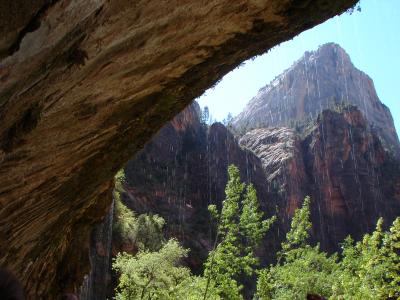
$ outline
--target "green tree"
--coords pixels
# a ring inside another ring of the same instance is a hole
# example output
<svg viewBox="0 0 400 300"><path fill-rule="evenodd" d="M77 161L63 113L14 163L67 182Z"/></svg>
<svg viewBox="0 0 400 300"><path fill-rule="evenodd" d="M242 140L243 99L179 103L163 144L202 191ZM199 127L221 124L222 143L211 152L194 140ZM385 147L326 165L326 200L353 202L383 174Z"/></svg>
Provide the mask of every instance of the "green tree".
<svg viewBox="0 0 400 300"><path fill-rule="evenodd" d="M296 209L291 223L291 228L286 235L286 241L282 243L282 254L284 255L290 253L290 250L298 248L302 248L306 246L312 226L310 219L310 201L311 203L310 197L307 196L304 201L303 205L300 209Z"/></svg>
<svg viewBox="0 0 400 300"><path fill-rule="evenodd" d="M204 293L207 288L208 290L208 299L217 300L221 300L221 297L219 295L219 291L214 282L208 282L207 278L200 276L194 276L192 275L187 278L178 285L177 290L175 294L176 300L186 299L187 300L204 300Z"/></svg>
<svg viewBox="0 0 400 300"><path fill-rule="evenodd" d="M151 299L178 299L177 296L180 293L179 288L180 283L187 281L190 276L190 272L188 268L178 266L179 261L183 258L187 256L188 251L180 246L176 240L171 239L158 251L154 252L150 252L146 250L141 250L134 256L126 253L118 254L113 264L113 269L120 273L119 283L117 288L116 299L120 300Z"/></svg>
<svg viewBox="0 0 400 300"><path fill-rule="evenodd" d="M400 217L395 220L389 231L383 232L383 219L379 218L375 231L371 234L366 234L361 241L355 243L349 236L345 241L343 245L343 258L340 264L340 272L335 283L333 297L335 299L400 299Z"/></svg>
<svg viewBox="0 0 400 300"><path fill-rule="evenodd" d="M383 219L379 219L375 231L371 234L365 234L362 240L355 244L351 237L346 238L343 244L343 250L340 256L336 254L329 256L320 250L318 245L314 247L310 246L307 241L311 227L309 206L311 201L307 197L302 207L296 210L291 224L291 228L282 244L282 250L278 256L278 262L259 272L256 299L305 299L307 294L317 294L329 299L400 299L400 217L395 220L389 231L383 232Z"/></svg>
<svg viewBox="0 0 400 300"><path fill-rule="evenodd" d="M114 176L114 192L113 190L114 204L113 233L115 235L121 240L125 243L134 243L136 238L137 224L137 220L135 215L132 210L131 210L122 203L121 194L124 190L125 175L123 168Z"/></svg>
<svg viewBox="0 0 400 300"><path fill-rule="evenodd" d="M139 249L143 249L151 251L155 251L159 250L162 245L164 241L164 237L163 228L165 224L165 220L161 217L157 215L147 214L140 214L137 220L136 231L136 237L135 242Z"/></svg>
<svg viewBox="0 0 400 300"><path fill-rule="evenodd" d="M268 299L306 299L307 293L316 294L324 296L330 296L331 292L331 286L337 269L336 256L329 257L327 254L320 251L319 246L311 247L307 242L311 230L310 213L310 198L306 197L302 207L295 211L291 224L291 228L286 236L286 240L282 244L282 250L278 255L278 263L262 270L259 274L256 298L265 300Z"/></svg>
<svg viewBox="0 0 400 300"><path fill-rule="evenodd" d="M275 219L275 217L267 220L262 220L264 214L259 211L259 207L255 189L252 185L245 186L241 181L238 168L231 164L228 169L229 179L225 189L226 197L222 204L222 208L219 213L215 205L211 205L209 209L211 213L218 221L216 243L214 250L210 252L207 260L205 264L204 276L208 279L204 299L207 299L208 293L207 286L212 282L217 289L219 294L222 299L242 299L240 292L243 287L237 280L243 276L249 276L253 274L258 263L254 251Z"/></svg>
<svg viewBox="0 0 400 300"><path fill-rule="evenodd" d="M173 300L184 299L194 300L217 299L243 299L241 280L258 272L258 277L256 299L305 299L307 294L317 294L329 299L400 299L400 218L396 219L388 231L383 231L383 219L378 220L375 231L370 234L365 234L362 240L356 243L349 236L344 240L341 254L328 255L320 250L319 245L311 246L308 242L312 225L310 219L310 198L306 197L302 207L295 210L290 229L279 253L277 263L257 272L258 260L254 252L261 242L275 217L263 221L263 214L260 210L255 189L251 184L247 185L241 182L238 168L232 165L228 169L229 179L225 189L226 197L219 212L215 205L210 205L208 209L217 222L215 244L204 265L204 276L193 276L187 268L179 266L180 260L187 256L188 250L182 248L176 240L172 239L165 243L162 231L165 221L157 215L142 215L138 217L121 202L121 194L124 190L124 175L122 171L117 174L114 197L116 201L116 219L115 230L138 245L139 251L135 257L125 253L117 255L112 267L121 275L115 298L120 300L151 299Z"/></svg>
<svg viewBox="0 0 400 300"><path fill-rule="evenodd" d="M134 244L138 249L154 251L159 250L164 241L163 228L165 224L165 220L161 216L150 214L142 214L138 216L123 203L121 195L125 191L124 187L125 177L124 171L122 168L115 177L114 199L115 201L114 213L113 232L123 243Z"/></svg>
<svg viewBox="0 0 400 300"><path fill-rule="evenodd" d="M113 229L113 234L124 243L134 243L136 239L137 225L137 220L135 215L132 210L126 207L122 202L118 193L117 196L114 196L115 202L114 210Z"/></svg>

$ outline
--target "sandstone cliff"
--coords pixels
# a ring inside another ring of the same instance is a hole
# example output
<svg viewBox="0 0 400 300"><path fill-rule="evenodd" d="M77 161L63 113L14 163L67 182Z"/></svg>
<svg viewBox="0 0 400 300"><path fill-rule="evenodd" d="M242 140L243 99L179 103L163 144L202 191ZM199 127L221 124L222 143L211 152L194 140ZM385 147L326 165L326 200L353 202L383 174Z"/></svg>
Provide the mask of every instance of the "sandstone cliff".
<svg viewBox="0 0 400 300"><path fill-rule="evenodd" d="M13 270L23 282L30 298L57 298L65 291L76 291L88 266L88 240L90 227L103 218L111 202L112 179L117 170L150 139L153 134L193 99L244 60L258 54L343 11L355 4L356 0L327 1L323 0L301 2L289 0L281 1L221 0L200 2L196 1L164 1L46 0L25 1L18 0L0 2L0 244L0 264Z"/></svg>
<svg viewBox="0 0 400 300"><path fill-rule="evenodd" d="M255 129L245 134L240 140L240 144L260 157L267 176L269 190L274 191L273 197L278 203L280 220L285 231L289 228L289 218L293 215L294 209L300 206L304 197L310 194L312 201L313 239L321 243L322 249L332 252L339 249L339 243L349 234L358 239L364 233L372 230L378 217L383 216L388 224L400 213L400 199L396 189L400 180L400 162L384 149L379 138L369 127L361 112L356 107L350 107L342 112L326 110L321 113L306 136L302 138L291 129L281 128Z"/></svg>
<svg viewBox="0 0 400 300"><path fill-rule="evenodd" d="M308 132L301 135L291 128L282 127L253 129L238 140L222 124L216 123L208 128L200 123L194 104L179 115L159 132L155 137L125 168L128 188L124 198L126 204L135 211L141 213L150 211L162 215L167 221L167 235L179 238L185 246L193 249L188 264L196 271L212 245L211 225L206 208L209 203L221 204L224 197L224 188L227 181L227 166L232 163L240 167L242 179L255 184L262 209L269 215L278 214L279 221L272 235L266 241L270 250L277 249L288 228L295 209L301 205L305 195L311 195L312 201L313 239L321 243L322 249L332 252L339 249L339 243L350 233L355 239L372 229L378 217L383 216L389 224L400 212L400 200L398 188L400 184L400 162L384 149L378 136L369 126L361 111L351 106L340 112L325 109L309 126ZM260 251L266 260L272 257L266 252Z"/></svg>
<svg viewBox="0 0 400 300"><path fill-rule="evenodd" d="M196 272L201 271L201 265L213 243L212 223L207 208L210 203L220 205L225 196L224 191L227 180L227 168L229 164L234 163L240 167L243 180L254 183L260 196L263 200L262 205L265 210L268 206L267 200L266 179L259 159L249 151L240 148L236 139L222 124L216 123L209 127L200 123L198 104L194 103L177 116L156 135L135 158L128 162L125 168L126 180L126 191L123 195L124 203L133 210L138 213L152 212L160 215L167 221L166 232L167 237L177 237L185 247L192 248L187 263Z"/></svg>
<svg viewBox="0 0 400 300"><path fill-rule="evenodd" d="M315 119L319 113L328 108L334 109L350 104L357 106L363 114L371 127L377 132L386 148L392 151L400 159L400 145L390 111L378 98L372 79L353 65L347 53L338 44L329 43L319 47L316 51L308 52L288 69L274 79L271 83L260 89L257 95L250 101L245 109L234 119L233 124L236 129L244 133L250 129L264 127L285 126L294 128L300 126L305 122Z"/></svg>
<svg viewBox="0 0 400 300"><path fill-rule="evenodd" d="M294 78L298 87L288 90L292 102L278 107L272 112L280 118L270 120L270 114L263 115L260 108L255 108L254 99L237 119L237 124L247 119L250 123L259 118L258 126L270 125L275 127L253 129L246 133L238 140L221 124L216 123L208 128L200 123L196 104L187 109L162 129L137 157L129 162L126 169L129 190L125 198L126 203L134 210L140 212L152 211L161 214L169 223L168 234L179 238L188 247L194 249L190 257L189 265L196 270L210 248L210 227L206 208L209 203L220 204L224 197L224 188L227 181L226 169L229 163L239 165L244 181L255 183L262 209L269 215L277 213L280 220L266 241L270 250L276 249L289 227L294 210L300 206L305 196L310 194L312 201L313 240L321 243L322 249L332 252L339 249L339 243L350 233L355 239L372 229L378 217L383 216L388 224L400 213L399 187L400 183L400 163L395 151L387 151L399 148L396 132L392 132L393 121L390 113L377 98L371 98L374 93L372 80L370 84L371 90L363 90L353 84L348 92L359 105L363 104L358 97L364 96L375 104L368 105L365 101L364 110L351 104L331 105L327 102L325 111L320 104L330 97L329 92L335 95L345 89L346 80L337 75L337 67L330 68L328 63L326 73L321 79L327 87L324 98L308 98L307 110L308 120L301 113L298 119L287 111L290 106L296 109L302 105L302 78L303 71L299 72L300 79ZM314 54L306 53L304 57L316 56L322 60L331 60L333 55L345 52L337 45L329 44L322 47ZM270 100L263 109L267 109L271 103L278 105L276 88L268 91L263 90L263 97ZM347 71L356 76L370 80L364 73L355 69L347 56ZM260 251L266 261L272 257L266 252ZM388 126L388 135L384 135L384 126ZM373 110L374 114L366 115L367 109ZM393 149L386 149L390 139ZM290 116L300 123L290 122ZM281 127L286 123L294 127ZM292 69L300 68L297 63ZM287 71L281 77L289 76Z"/></svg>

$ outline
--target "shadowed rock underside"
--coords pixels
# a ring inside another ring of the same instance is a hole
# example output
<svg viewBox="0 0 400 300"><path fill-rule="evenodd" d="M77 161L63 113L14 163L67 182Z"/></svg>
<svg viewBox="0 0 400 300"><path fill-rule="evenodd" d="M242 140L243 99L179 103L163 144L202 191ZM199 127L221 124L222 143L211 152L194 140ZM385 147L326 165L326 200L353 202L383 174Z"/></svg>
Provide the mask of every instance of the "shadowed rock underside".
<svg viewBox="0 0 400 300"><path fill-rule="evenodd" d="M75 292L88 268L88 233L91 226L102 219L110 205L113 174L167 121L180 111L193 99L244 60L261 53L307 29L355 5L356 0L280 1L241 0L232 2L224 0L204 1L165 1L45 0L27 1L17 0L1 2L0 75L0 263L14 271L22 281L30 298L56 298L66 291Z"/></svg>

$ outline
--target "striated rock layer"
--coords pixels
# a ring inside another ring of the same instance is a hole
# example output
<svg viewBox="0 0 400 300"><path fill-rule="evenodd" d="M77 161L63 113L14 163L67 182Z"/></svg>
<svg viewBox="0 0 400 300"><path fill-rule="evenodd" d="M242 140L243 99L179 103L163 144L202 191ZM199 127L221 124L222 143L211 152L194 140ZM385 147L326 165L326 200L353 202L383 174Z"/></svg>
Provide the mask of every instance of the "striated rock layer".
<svg viewBox="0 0 400 300"><path fill-rule="evenodd" d="M308 103L309 118L293 119L302 122L288 124L294 128L282 127L282 123L290 123L287 108L302 104L301 84L299 88L288 91L301 95L291 94L293 103L277 107L273 112L283 120L271 124L270 114L264 115L250 103L246 109L236 120L252 123L256 117L262 121L256 126L271 125L275 127L253 129L236 139L225 126L217 123L208 128L200 123L198 108L195 104L183 112L161 130L136 158L131 160L126 167L128 191L124 198L129 207L138 212L151 211L162 215L169 225L167 235L177 237L193 250L189 258L189 265L196 270L210 248L212 238L206 206L211 202L220 205L224 197L224 188L227 181L227 166L232 162L241 169L242 180L255 183L262 209L269 215L278 214L279 220L260 253L265 261L272 259L269 253L278 248L280 242L289 228L294 211L301 205L305 196L310 194L312 201L313 240L321 244L322 249L331 252L339 250L340 243L349 233L356 239L373 229L378 218L383 216L387 225L400 213L400 161L395 150L399 145L396 133L391 131L393 123L390 111L380 109L384 107L377 97L373 99L375 104L370 106L365 103L364 109L345 103L338 102L324 109L317 97ZM328 81L325 85L332 88L327 90L325 99L343 89L346 81L336 76L337 69L330 68L328 63L326 74L320 79ZM321 47L318 53L329 53L328 62L336 51L344 51L337 45L329 44ZM361 93L371 94L373 90L364 91L353 85L348 94L359 100ZM264 109L271 103L278 104L275 88L262 96L269 101ZM367 75L351 67L348 72L355 72L365 79ZM366 107L376 114L366 114Z"/></svg>
<svg viewBox="0 0 400 300"><path fill-rule="evenodd" d="M378 217L384 217L387 226L400 214L400 197L396 193L394 188L400 180L400 161L392 156L382 145L380 137L369 128L368 123L361 112L355 108L350 108L342 113L328 111L324 111L318 120L315 129L303 140L303 146L305 167L310 183L308 192L314 200L313 206L314 225L315 236L327 250L337 249L339 243L350 233L356 239L361 238L362 234L374 230Z"/></svg>
<svg viewBox="0 0 400 300"><path fill-rule="evenodd" d="M382 216L388 225L396 216L400 215L400 198L396 190L400 177L400 162L384 149L378 136L371 130L361 112L356 107L350 107L341 113L329 110L324 110L313 125L311 130L303 139L290 128L280 128L256 129L245 134L240 140L240 144L260 157L268 180L267 184L273 192L272 196L278 203L279 216L285 231L289 228L289 220L306 195L311 195L312 201L313 239L321 243L322 249L332 252L339 249L339 243L349 234L357 239L373 229L378 218Z"/></svg>
<svg viewBox="0 0 400 300"><path fill-rule="evenodd" d="M57 298L65 291L75 291L88 267L88 230L105 215L111 201L111 180L115 172L168 120L181 110L194 98L245 59L264 52L274 46L354 5L356 0L327 1L323 0L301 2L292 0L257 1L253 0L227 1L167 1L43 0L27 1L3 1L0 6L0 152L0 264L13 270L23 282L29 297L35 299Z"/></svg>
<svg viewBox="0 0 400 300"><path fill-rule="evenodd" d="M380 101L376 93L373 82L369 76L355 68L346 52L337 44L329 43L319 47L318 51L308 52L290 68L277 77L268 85L261 89L240 114L233 121L234 131L245 133L240 140L241 145L256 154L262 160L269 182L276 191L277 199L283 203L279 205L282 220L291 215L305 195L313 196L313 220L316 229L314 236L326 250L331 251L338 249L338 244L347 234L351 234L356 238L373 227L378 217L383 216L389 222L399 215L400 199L396 191L400 174L400 144L389 109Z"/></svg>
<svg viewBox="0 0 400 300"><path fill-rule="evenodd" d="M260 89L257 95L251 100L243 111L234 120L233 124L236 130L244 133L250 129L264 127L284 126L293 128L300 127L306 122L316 118L324 109L339 109L349 104L357 106L365 117L368 123L381 138L384 146L400 158L400 145L391 114L389 110L379 99L375 90L373 81L369 76L355 67L346 52L339 45L332 43L321 45L318 50L306 53L288 69L274 79L271 83Z"/></svg>
<svg viewBox="0 0 400 300"><path fill-rule="evenodd" d="M211 247L215 235L211 232L212 224L206 207L211 203L221 205L227 180L227 166L233 163L240 168L242 180L253 183L256 188L261 207L268 216L276 214L279 219L266 239L263 246L258 252L264 262L270 262L289 228L291 219L296 208L301 207L305 195L311 195L312 201L313 242L320 242L322 249L331 252L339 250L341 241L349 234L358 239L365 233L373 229L379 217L384 217L387 226L400 213L400 162L384 149L379 137L369 126L361 111L352 106L341 112L330 110L324 110L310 126L307 133L301 135L292 129L284 127L254 129L237 140L224 125L216 123L208 128L199 121L197 104L193 104L163 128L125 168L127 190L123 197L125 204L138 213L151 212L159 214L167 221L167 236L179 238L185 247L192 248L187 263L196 273Z"/></svg>
<svg viewBox="0 0 400 300"><path fill-rule="evenodd" d="M306 171L304 167L303 153L300 139L293 130L285 127L277 127L273 128L265 128L252 130L244 135L239 142L242 147L251 151L261 159L263 168L267 178L266 184L270 193L270 197L276 200L281 219L280 222L286 223L293 214L295 209L301 205L307 188L306 175Z"/></svg>
<svg viewBox="0 0 400 300"><path fill-rule="evenodd" d="M220 205L225 196L224 190L227 180L227 168L229 164L235 164L240 168L242 179L247 182L253 182L262 198L262 207L266 210L272 211L274 205L267 200L266 180L261 162L252 152L241 149L236 139L222 124L216 123L209 127L200 123L198 104L194 103L177 116L156 135L135 158L128 162L125 168L126 179L125 186L126 191L123 195L123 200L125 204L137 213L153 212L160 215L167 221L166 232L167 237L176 237L187 247L191 249L187 263L195 273L201 271L201 265L212 247L215 233L211 231L213 227L213 222L210 218L207 208L210 203Z"/></svg>

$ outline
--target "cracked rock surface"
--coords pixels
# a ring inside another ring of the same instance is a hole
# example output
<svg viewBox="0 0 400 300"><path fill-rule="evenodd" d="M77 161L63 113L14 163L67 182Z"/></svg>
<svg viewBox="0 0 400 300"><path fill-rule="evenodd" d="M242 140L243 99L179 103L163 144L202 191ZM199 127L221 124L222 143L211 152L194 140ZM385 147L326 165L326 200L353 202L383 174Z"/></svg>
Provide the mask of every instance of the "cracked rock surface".
<svg viewBox="0 0 400 300"><path fill-rule="evenodd" d="M91 226L103 218L110 204L113 174L167 121L180 111L193 99L244 60L261 53L307 29L351 7L357 0L315 1L274 0L270 1L249 0L173 1L40 0L28 1L1 1L0 8L0 246L0 263L15 272L24 284L29 299L56 299L63 293L76 291L89 267L88 256L88 233Z"/></svg>

